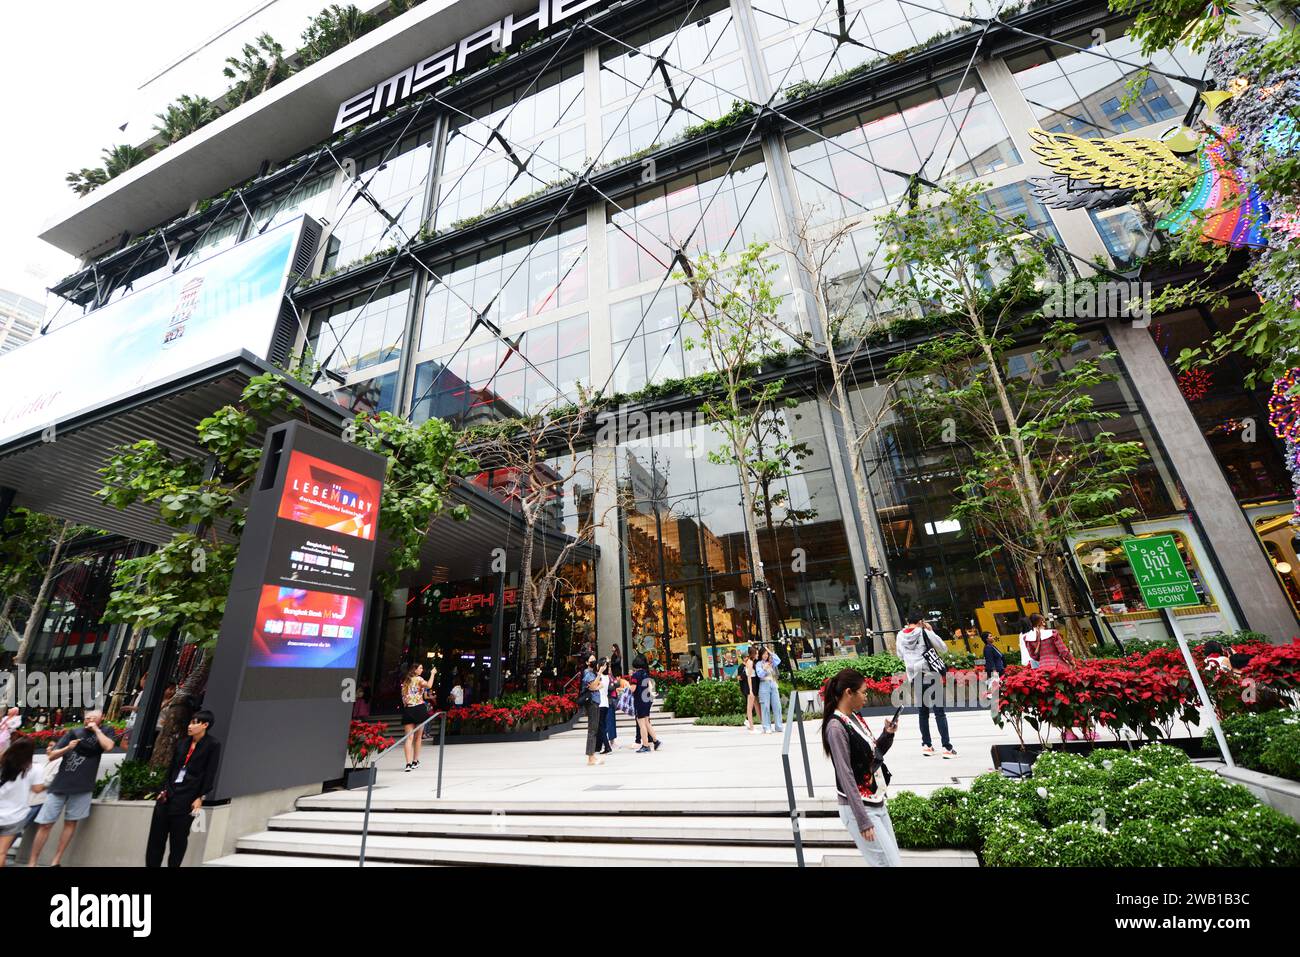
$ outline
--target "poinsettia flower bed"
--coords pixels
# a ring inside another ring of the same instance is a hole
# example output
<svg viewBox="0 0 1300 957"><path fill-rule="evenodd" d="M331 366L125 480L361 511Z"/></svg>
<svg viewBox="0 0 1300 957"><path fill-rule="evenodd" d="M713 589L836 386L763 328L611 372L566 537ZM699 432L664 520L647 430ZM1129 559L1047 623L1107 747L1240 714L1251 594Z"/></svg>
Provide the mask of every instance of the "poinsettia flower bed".
<svg viewBox="0 0 1300 957"><path fill-rule="evenodd" d="M371 723L351 721L348 740L348 755L354 768L368 767L372 760L395 743L397 739L384 734L388 727L383 723Z"/></svg>
<svg viewBox="0 0 1300 957"><path fill-rule="evenodd" d="M1023 744L1027 727L1037 735L1040 744L1045 743L1053 727L1063 734L1067 730L1105 728L1117 738L1127 736L1153 739L1170 736L1177 721L1189 725L1199 720L1196 688L1179 651L1157 649L1121 659L1085 659L1074 668L1008 668L999 691L999 710L994 719L1001 727L1009 723ZM1253 656L1250 664L1236 673L1206 666L1203 650L1195 648L1192 655L1218 713L1223 714L1279 704L1300 689L1300 641L1284 646L1255 643L1233 646L1235 651Z"/></svg>
<svg viewBox="0 0 1300 957"><path fill-rule="evenodd" d="M450 708L447 717L450 734L488 734L537 731L568 720L577 712L576 697L569 695L546 695L540 699L527 701L517 706L507 707L488 702Z"/></svg>

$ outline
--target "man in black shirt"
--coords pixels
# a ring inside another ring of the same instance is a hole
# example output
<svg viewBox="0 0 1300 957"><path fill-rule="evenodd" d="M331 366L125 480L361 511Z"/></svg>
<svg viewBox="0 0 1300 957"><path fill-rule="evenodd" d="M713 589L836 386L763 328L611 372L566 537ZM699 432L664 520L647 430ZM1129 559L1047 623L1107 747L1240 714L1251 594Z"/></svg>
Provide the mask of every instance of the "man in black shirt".
<svg viewBox="0 0 1300 957"><path fill-rule="evenodd" d="M188 726L189 742L178 742L168 773L163 791L159 794L152 818L146 853L146 867L161 867L164 849L170 840L168 867L180 867L185 855L194 815L199 814L204 796L213 788L220 755L220 744L208 734L214 719L210 711L202 710L195 713Z"/></svg>

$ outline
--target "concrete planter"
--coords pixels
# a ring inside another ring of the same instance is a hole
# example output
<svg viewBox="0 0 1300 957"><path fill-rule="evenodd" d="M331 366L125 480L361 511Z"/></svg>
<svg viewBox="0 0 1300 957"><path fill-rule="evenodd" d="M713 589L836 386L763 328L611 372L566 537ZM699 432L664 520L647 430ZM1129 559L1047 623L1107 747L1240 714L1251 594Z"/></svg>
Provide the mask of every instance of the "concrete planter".
<svg viewBox="0 0 1300 957"><path fill-rule="evenodd" d="M143 867L154 802L150 800L118 801L94 800L90 816L80 823L62 862L64 866L101 867ZM239 837L264 829L268 818L293 808L298 797L320 793L320 785L293 788L236 798L226 804L202 809L192 828L183 867L200 866L205 862L232 853ZM47 865L53 858L63 826L62 819L52 827L40 861ZM23 848L30 848L35 829L33 825L24 833ZM28 851L19 849L19 859L25 863Z"/></svg>
<svg viewBox="0 0 1300 957"><path fill-rule="evenodd" d="M1221 777L1246 787L1263 803L1300 822L1300 782L1295 781L1240 767L1231 768L1220 764L1214 769Z"/></svg>

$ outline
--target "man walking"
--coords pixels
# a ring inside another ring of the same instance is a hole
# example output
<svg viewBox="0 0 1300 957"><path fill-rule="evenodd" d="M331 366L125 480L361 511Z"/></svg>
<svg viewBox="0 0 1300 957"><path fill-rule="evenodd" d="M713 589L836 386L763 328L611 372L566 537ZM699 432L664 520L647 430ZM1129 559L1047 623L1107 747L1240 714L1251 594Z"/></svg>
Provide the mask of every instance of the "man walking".
<svg viewBox="0 0 1300 957"><path fill-rule="evenodd" d="M188 747L184 741L178 743L167 775L165 787L159 795L154 809L146 851L146 867L161 867L164 849L170 840L168 867L179 867L183 861L194 816L200 812L204 796L213 788L220 755L220 744L208 734L215 719L210 711L202 710L195 713L188 726Z"/></svg>
<svg viewBox="0 0 1300 957"><path fill-rule="evenodd" d="M47 747L47 756L51 761L62 758L62 764L48 790L48 795L36 819L37 828L29 863L36 866L53 825L63 813L64 824L51 866L59 866L80 822L89 816L94 788L102 755L116 747L117 739L113 729L101 729L102 711L94 710L86 712L84 727L66 732L57 744Z"/></svg>

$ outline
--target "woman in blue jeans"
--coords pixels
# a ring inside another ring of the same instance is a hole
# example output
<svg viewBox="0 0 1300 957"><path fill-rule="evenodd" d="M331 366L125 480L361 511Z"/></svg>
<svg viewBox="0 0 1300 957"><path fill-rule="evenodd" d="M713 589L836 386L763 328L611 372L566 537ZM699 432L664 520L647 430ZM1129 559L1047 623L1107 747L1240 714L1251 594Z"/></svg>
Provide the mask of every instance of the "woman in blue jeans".
<svg viewBox="0 0 1300 957"><path fill-rule="evenodd" d="M783 732L779 690L775 663L770 649L764 648L761 652L755 670L759 685L759 696L763 730L764 734L771 733L771 715L775 714L776 731Z"/></svg>

